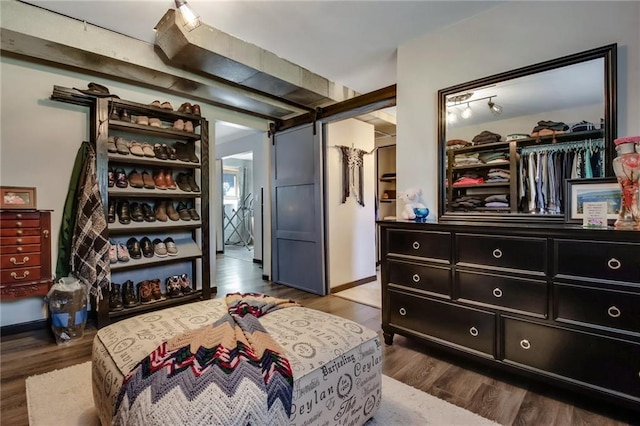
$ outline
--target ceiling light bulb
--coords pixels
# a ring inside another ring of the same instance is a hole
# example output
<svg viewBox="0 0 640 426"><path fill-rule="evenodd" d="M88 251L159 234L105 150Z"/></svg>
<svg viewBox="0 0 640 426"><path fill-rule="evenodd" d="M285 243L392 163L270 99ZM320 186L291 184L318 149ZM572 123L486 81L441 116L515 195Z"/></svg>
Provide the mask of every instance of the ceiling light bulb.
<svg viewBox="0 0 640 426"><path fill-rule="evenodd" d="M449 123L453 123L457 122L457 116L454 111L449 111L447 114L447 122Z"/></svg>
<svg viewBox="0 0 640 426"><path fill-rule="evenodd" d="M467 106L463 111L461 114L462 118L467 119L471 117L473 113L468 103Z"/></svg>
<svg viewBox="0 0 640 426"><path fill-rule="evenodd" d="M175 0L175 4L182 16L184 22L184 26L189 32L200 26L200 19L198 15L188 6L186 0Z"/></svg>
<svg viewBox="0 0 640 426"><path fill-rule="evenodd" d="M491 99L490 99L488 103L489 108L492 114L496 115L500 115L501 114L503 109L500 105L493 103Z"/></svg>

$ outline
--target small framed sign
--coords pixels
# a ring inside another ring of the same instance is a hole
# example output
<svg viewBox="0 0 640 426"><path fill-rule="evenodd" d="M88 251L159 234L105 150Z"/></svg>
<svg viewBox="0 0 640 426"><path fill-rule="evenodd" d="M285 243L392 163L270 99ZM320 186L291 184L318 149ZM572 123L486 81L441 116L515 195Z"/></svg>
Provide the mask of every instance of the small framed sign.
<svg viewBox="0 0 640 426"><path fill-rule="evenodd" d="M606 228L608 225L607 202L583 202L583 227L592 228Z"/></svg>
<svg viewBox="0 0 640 426"><path fill-rule="evenodd" d="M0 186L0 208L5 209L36 209L36 188L32 187L16 187Z"/></svg>
<svg viewBox="0 0 640 426"><path fill-rule="evenodd" d="M565 218L565 223L584 223L585 219L585 204L590 203L605 203L607 223L610 225L617 219L621 203L621 192L620 187L615 177L611 178L570 179L566 180L566 195ZM601 207L596 207L592 214L596 215L595 210L599 212Z"/></svg>

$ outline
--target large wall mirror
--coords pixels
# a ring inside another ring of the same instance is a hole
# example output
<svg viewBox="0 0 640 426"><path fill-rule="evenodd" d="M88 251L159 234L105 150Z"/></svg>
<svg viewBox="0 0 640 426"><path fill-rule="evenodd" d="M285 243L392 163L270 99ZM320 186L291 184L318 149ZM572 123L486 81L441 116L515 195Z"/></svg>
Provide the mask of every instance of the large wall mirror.
<svg viewBox="0 0 640 426"><path fill-rule="evenodd" d="M616 44L606 46L447 88L439 91L439 211L441 220L456 220L563 221L565 205L565 179L600 178L613 176L611 163L614 153L613 141L616 136Z"/></svg>

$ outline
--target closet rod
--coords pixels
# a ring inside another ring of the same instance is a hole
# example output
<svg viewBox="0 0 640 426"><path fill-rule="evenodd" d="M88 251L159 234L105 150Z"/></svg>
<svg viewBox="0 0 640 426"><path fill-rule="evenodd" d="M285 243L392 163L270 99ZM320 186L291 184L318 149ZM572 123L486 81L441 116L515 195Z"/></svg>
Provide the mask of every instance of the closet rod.
<svg viewBox="0 0 640 426"><path fill-rule="evenodd" d="M576 148L588 148L593 147L604 148L604 141L603 137L598 139L586 139L582 141L569 142L556 144L550 144L542 146L537 146L525 147L521 148L521 154L526 154L536 152L553 151L572 150Z"/></svg>

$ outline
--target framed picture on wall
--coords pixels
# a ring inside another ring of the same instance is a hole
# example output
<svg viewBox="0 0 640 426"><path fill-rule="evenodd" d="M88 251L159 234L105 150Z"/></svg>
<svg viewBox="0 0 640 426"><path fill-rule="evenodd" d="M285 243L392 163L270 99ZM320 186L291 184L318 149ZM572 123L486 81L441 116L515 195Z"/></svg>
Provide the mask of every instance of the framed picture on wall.
<svg viewBox="0 0 640 426"><path fill-rule="evenodd" d="M584 218L584 204L606 202L606 213L608 224L611 225L617 219L621 203L621 193L620 186L615 177L609 177L605 178L573 179L566 180L566 196L565 223L582 223Z"/></svg>
<svg viewBox="0 0 640 426"><path fill-rule="evenodd" d="M32 187L16 187L0 186L0 208L5 209L36 209L36 188Z"/></svg>

